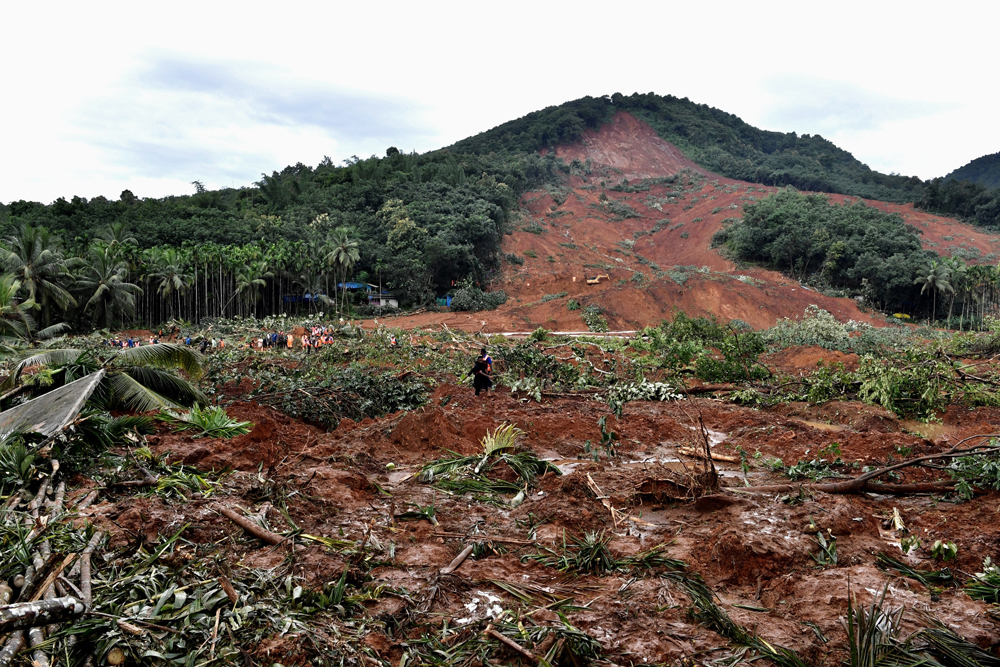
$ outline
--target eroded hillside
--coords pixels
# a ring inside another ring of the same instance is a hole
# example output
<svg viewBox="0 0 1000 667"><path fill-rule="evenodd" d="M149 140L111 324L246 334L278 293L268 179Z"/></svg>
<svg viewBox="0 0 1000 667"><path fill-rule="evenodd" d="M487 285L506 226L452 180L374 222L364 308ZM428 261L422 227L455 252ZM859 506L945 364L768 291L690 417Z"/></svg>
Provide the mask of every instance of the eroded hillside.
<svg viewBox="0 0 1000 667"><path fill-rule="evenodd" d="M623 111L611 123L586 133L581 141L556 149L556 154L572 166L566 184L526 194L522 200L522 218L516 231L505 239L504 251L524 264L508 264L498 286L511 298L496 312L420 315L405 319L405 326L430 324L431 319L468 330L525 331L539 326L562 331L587 330L581 311L588 306L598 307L612 329L632 329L656 323L678 309L693 315L714 314L724 318L742 320L756 328L771 326L780 318L798 318L809 304L817 304L840 318L879 323L880 315L863 312L853 300L822 295L775 271L738 267L711 247L712 236L729 222L742 216L743 206L763 198L777 189L721 177L698 167L675 146L659 137L648 124ZM868 205L899 214L921 232L923 246L945 255L954 254L973 261L995 262L1000 238L961 222L914 209L913 205L866 201ZM604 274L610 277L595 285L587 285L586 278ZM832 202L851 202L857 199L831 194ZM569 309L571 299L581 305L579 310Z"/></svg>

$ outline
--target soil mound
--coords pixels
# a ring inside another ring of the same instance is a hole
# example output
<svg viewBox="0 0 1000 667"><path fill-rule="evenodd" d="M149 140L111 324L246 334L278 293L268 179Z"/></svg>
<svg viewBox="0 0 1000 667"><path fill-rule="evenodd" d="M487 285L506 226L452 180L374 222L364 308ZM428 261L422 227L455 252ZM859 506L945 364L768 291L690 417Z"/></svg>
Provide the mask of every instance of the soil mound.
<svg viewBox="0 0 1000 667"><path fill-rule="evenodd" d="M227 407L227 411L230 416L241 421L249 421L255 424L250 433L230 439L196 438L171 432L165 426L159 435L149 437L148 442L152 451L157 454L169 454L168 461L179 461L205 471L229 468L237 470L257 470L262 464L265 470L276 466L291 452L303 449L323 435L322 431L291 418L269 407L261 407L254 403L240 402Z"/></svg>

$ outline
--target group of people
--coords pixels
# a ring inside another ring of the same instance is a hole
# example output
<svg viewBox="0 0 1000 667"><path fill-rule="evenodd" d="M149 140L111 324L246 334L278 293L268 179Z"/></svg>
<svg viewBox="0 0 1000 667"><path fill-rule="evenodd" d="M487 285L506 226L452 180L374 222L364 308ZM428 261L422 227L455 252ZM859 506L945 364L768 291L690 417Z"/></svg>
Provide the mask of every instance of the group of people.
<svg viewBox="0 0 1000 667"><path fill-rule="evenodd" d="M291 332L278 332L264 333L257 337L247 337L238 347L242 349L250 349L262 351L266 349L285 349L290 350L297 347L309 353L335 342L334 335L335 330L333 326L315 326L299 336ZM199 344L200 352L204 353L210 349L226 348L226 341L222 338L202 339ZM186 346L194 343L189 334L183 339Z"/></svg>
<svg viewBox="0 0 1000 667"><path fill-rule="evenodd" d="M126 339L116 337L107 339L104 342L106 346L121 349L138 347L144 344L142 340L143 339L130 337ZM147 344L151 345L160 343L160 339L154 336L149 336Z"/></svg>

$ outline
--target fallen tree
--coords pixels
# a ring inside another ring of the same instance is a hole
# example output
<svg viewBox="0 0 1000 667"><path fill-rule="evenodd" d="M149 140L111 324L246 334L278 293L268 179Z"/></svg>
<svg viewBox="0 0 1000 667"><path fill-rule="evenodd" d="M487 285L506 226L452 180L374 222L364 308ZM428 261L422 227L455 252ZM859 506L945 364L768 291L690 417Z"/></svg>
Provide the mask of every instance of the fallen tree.
<svg viewBox="0 0 1000 667"><path fill-rule="evenodd" d="M895 471L914 466L925 466L928 462L938 460L949 460L978 455L1000 453L1000 445L986 445L982 444L959 450L961 444L974 440L990 440L994 438L1000 438L1000 434L982 434L965 438L946 452L920 456L864 473L854 478L838 482L816 482L810 483L765 485L754 487L726 487L725 491L741 493L777 493L794 492L801 489L837 494L850 494L866 492L888 494L900 494L946 492L955 491L955 484L950 481L944 481L910 484L881 483L876 480Z"/></svg>

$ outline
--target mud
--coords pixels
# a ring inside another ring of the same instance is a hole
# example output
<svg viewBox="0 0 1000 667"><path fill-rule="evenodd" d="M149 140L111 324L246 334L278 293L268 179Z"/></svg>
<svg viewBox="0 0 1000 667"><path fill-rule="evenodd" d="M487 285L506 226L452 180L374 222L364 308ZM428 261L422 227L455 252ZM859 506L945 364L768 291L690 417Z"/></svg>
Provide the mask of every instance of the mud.
<svg viewBox="0 0 1000 667"><path fill-rule="evenodd" d="M247 537L216 511L222 504L255 512L264 507L267 524L279 532L295 526L305 534L381 545L385 561L370 573L374 583L409 591L409 598L388 597L365 605L375 624L366 644L385 659L398 661L407 638L391 630L414 611L461 619L474 596L489 593L504 610L523 605L493 581L550 588L586 607L567 615L572 624L595 637L618 664L671 662L698 652L723 648L727 642L688 617L684 589L650 574L570 575L522 558L546 546L559 551L564 541L588 532L607 534L615 557L631 556L660 544L703 576L734 620L761 633L768 642L792 648L813 665L835 665L841 660L848 587L864 601L886 589L889 604L933 615L985 648L994 644L1000 629L988 606L953 588L935 592L874 566L879 551L902 559L898 540L882 524L895 508L925 546L908 559L918 567L937 567L928 551L935 539L955 541L960 553L952 569L977 572L984 556L998 554L1000 526L994 519L1000 493L990 492L960 505L929 496L889 497L808 493L793 499L738 493L740 487L787 481L761 463L775 457L789 464L838 449L847 464L878 465L904 452L925 453L947 446L910 431L884 410L856 403L788 404L766 412L701 398L671 403L629 403L621 420L608 419L620 438L616 457L595 461L583 450L601 439L597 423L607 407L583 396L525 403L502 391L478 400L467 388L444 384L423 409L359 423L346 421L328 434L246 401L232 405L233 416L255 422L252 433L230 440L198 440L162 433L149 439L154 450L202 470L232 469L219 496L182 504L142 496L96 507L100 525L114 534L112 546L154 542L191 523L183 537L195 543L229 541L234 565L282 577L290 573L317 589L336 581L350 562L336 550L315 542L290 554ZM527 433L520 447L557 462L565 474L546 473L517 507L492 505L468 495L451 495L415 479L421 466L444 455L477 453L485 431L505 422L516 424ZM677 447L702 444L695 424L699 416L709 431L715 452L746 455L747 465L716 462L721 487L685 493L650 493L687 478L677 471L705 465L677 453ZM943 417L954 438L983 429L997 420L997 409L950 411ZM481 559L472 558L445 579L436 574L471 540L487 544ZM817 531L837 539L838 563L820 567L815 560ZM298 664L294 648L273 640L256 653ZM416 506L435 508L436 526L425 520L405 521L393 518ZM811 351L798 351L784 363L807 361ZM910 471L902 481L925 480L929 473ZM768 610L752 612L734 603Z"/></svg>

